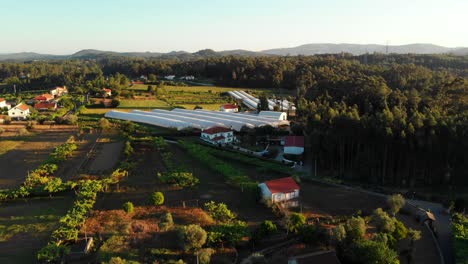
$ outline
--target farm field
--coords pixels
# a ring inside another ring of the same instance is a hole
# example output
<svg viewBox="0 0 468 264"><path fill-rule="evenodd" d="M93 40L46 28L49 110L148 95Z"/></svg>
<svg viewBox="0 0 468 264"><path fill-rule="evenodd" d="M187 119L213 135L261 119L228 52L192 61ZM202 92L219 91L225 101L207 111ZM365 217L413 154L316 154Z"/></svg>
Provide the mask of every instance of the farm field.
<svg viewBox="0 0 468 264"><path fill-rule="evenodd" d="M61 216L65 215L66 211L71 207L74 199L70 196L61 196L63 197L45 198L38 198L18 201L1 205L0 216L0 263L36 263L36 252L47 243L51 233L58 225L58 221Z"/></svg>
<svg viewBox="0 0 468 264"><path fill-rule="evenodd" d="M3 155L0 156L0 168L2 168L2 174L0 177L0 189L15 187L22 183L27 175L27 172L36 168L46 159L53 149L66 141L72 133L67 131L63 132L46 132L38 133L28 139L14 149L9 151Z"/></svg>
<svg viewBox="0 0 468 264"><path fill-rule="evenodd" d="M20 145L24 143L24 139L22 138L23 139L13 140L8 140L0 141L0 156L15 148Z"/></svg>
<svg viewBox="0 0 468 264"><path fill-rule="evenodd" d="M161 100L155 99L122 99L120 100L120 104L117 108L119 109L124 108L166 108L168 107L167 103Z"/></svg>

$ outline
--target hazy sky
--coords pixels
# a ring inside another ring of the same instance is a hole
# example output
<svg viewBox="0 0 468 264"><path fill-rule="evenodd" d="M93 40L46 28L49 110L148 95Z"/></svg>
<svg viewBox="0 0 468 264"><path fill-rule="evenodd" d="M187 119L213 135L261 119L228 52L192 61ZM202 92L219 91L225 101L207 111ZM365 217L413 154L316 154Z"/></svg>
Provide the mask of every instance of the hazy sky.
<svg viewBox="0 0 468 264"><path fill-rule="evenodd" d="M176 50L195 51L206 48L217 50L238 49L261 50L272 48L295 46L308 43L332 43L385 44L387 40L393 45L415 43L432 43L449 47L468 46L468 0L447 0L443 1L425 0L254 0L60 0L0 0L0 53L29 51L58 54L66 54L87 48L117 51L161 51L166 52Z"/></svg>

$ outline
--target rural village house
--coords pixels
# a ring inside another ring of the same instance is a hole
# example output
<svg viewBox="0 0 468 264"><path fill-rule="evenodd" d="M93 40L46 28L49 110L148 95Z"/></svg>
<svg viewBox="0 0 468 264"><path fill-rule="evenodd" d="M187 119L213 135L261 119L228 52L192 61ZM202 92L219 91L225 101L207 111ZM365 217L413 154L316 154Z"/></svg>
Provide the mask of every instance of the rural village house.
<svg viewBox="0 0 468 264"><path fill-rule="evenodd" d="M225 112L238 112L238 106L234 104L225 104L220 107L220 111Z"/></svg>
<svg viewBox="0 0 468 264"><path fill-rule="evenodd" d="M111 89L103 88L102 91L104 96L111 96L112 94L112 90Z"/></svg>
<svg viewBox="0 0 468 264"><path fill-rule="evenodd" d="M12 118L25 119L30 115L30 111L28 106L22 103L19 104L12 108L8 111L8 115Z"/></svg>
<svg viewBox="0 0 468 264"><path fill-rule="evenodd" d="M287 136L285 137L284 148L284 154L297 155L302 155L304 152L304 144L305 146L304 140L304 136Z"/></svg>
<svg viewBox="0 0 468 264"><path fill-rule="evenodd" d="M11 105L7 103L5 99L4 98L0 98L0 108L2 109L6 107L6 108L10 109L11 107Z"/></svg>
<svg viewBox="0 0 468 264"><path fill-rule="evenodd" d="M206 129L201 132L201 139L207 142L214 144L223 144L232 143L234 140L233 130L228 128L217 126L216 126Z"/></svg>
<svg viewBox="0 0 468 264"><path fill-rule="evenodd" d="M50 90L50 94L53 96L58 97L60 97L66 94L68 94L68 88L67 90L66 86L60 87L58 86L54 88L55 89Z"/></svg>
<svg viewBox="0 0 468 264"><path fill-rule="evenodd" d="M34 105L34 108L39 111L46 111L50 110L51 111L55 111L57 108L57 103L53 102L53 103L46 102L42 102Z"/></svg>
<svg viewBox="0 0 468 264"><path fill-rule="evenodd" d="M43 95L39 95L34 98L35 101L44 102L48 102L54 99L54 96L50 94L41 94Z"/></svg>
<svg viewBox="0 0 468 264"><path fill-rule="evenodd" d="M267 181L258 185L260 189L262 197L265 201L269 201L274 203L281 202L287 202L287 206L298 206L298 202L297 198L299 198L299 193L300 187L291 176L283 178Z"/></svg>

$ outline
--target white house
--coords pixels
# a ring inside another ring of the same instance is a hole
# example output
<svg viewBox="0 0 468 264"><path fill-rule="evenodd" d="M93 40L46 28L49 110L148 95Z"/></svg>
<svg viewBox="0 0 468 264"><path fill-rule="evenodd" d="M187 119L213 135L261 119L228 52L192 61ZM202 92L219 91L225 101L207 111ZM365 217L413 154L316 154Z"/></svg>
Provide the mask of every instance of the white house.
<svg viewBox="0 0 468 264"><path fill-rule="evenodd" d="M284 146L284 154L297 155L302 155L304 152L304 144L305 146L304 140L304 136L287 136L285 137Z"/></svg>
<svg viewBox="0 0 468 264"><path fill-rule="evenodd" d="M177 76L173 75L170 75L163 77L167 80L175 80L173 79Z"/></svg>
<svg viewBox="0 0 468 264"><path fill-rule="evenodd" d="M234 140L233 130L225 127L217 126L216 126L206 129L201 132L201 139L207 142L214 144L223 144L232 143Z"/></svg>
<svg viewBox="0 0 468 264"><path fill-rule="evenodd" d="M283 178L267 181L258 185L261 191L262 197L265 201L275 202L292 202L291 205L296 206L298 205L298 201L293 201L300 197L299 196L300 187L291 176Z"/></svg>
<svg viewBox="0 0 468 264"><path fill-rule="evenodd" d="M179 79L183 80L195 80L195 77L191 75L189 76L184 76Z"/></svg>
<svg viewBox="0 0 468 264"><path fill-rule="evenodd" d="M5 99L4 98L0 98L0 109L2 109L6 107L6 108L10 109L11 107L11 105L7 103Z"/></svg>
<svg viewBox="0 0 468 264"><path fill-rule="evenodd" d="M238 106L234 104L225 104L220 107L220 111L225 112L238 112Z"/></svg>
<svg viewBox="0 0 468 264"><path fill-rule="evenodd" d="M8 111L8 115L12 118L25 119L30 115L30 111L28 106L22 103L19 104L12 108Z"/></svg>
<svg viewBox="0 0 468 264"><path fill-rule="evenodd" d="M112 90L111 89L103 88L102 91L104 96L109 96L109 98L112 94Z"/></svg>
<svg viewBox="0 0 468 264"><path fill-rule="evenodd" d="M287 113L283 112L271 111L260 111L258 115L260 117L270 118L276 120L287 120Z"/></svg>
<svg viewBox="0 0 468 264"><path fill-rule="evenodd" d="M50 90L50 94L54 96L59 97L63 95L68 93L68 88L67 90L66 86L60 87L56 86L58 87L53 88L55 89Z"/></svg>

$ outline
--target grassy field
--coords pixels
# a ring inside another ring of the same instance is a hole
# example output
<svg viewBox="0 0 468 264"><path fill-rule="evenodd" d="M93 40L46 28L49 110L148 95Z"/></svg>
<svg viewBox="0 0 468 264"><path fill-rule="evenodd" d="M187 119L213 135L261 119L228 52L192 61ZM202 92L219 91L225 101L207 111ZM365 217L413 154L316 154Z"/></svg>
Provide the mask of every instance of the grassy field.
<svg viewBox="0 0 468 264"><path fill-rule="evenodd" d="M8 140L4 140L6 141L0 141L0 156L15 148L23 143L25 141L20 140L16 141Z"/></svg>
<svg viewBox="0 0 468 264"><path fill-rule="evenodd" d="M121 108L166 108L168 107L167 103L161 100L148 100L128 99L123 99L121 100L120 101L120 105L118 106L119 110Z"/></svg>
<svg viewBox="0 0 468 264"><path fill-rule="evenodd" d="M26 202L22 201L2 205L2 210L0 210L0 263L35 263L37 250L46 244L49 239L51 233L58 224L59 218L65 214L72 204L73 200L71 196L62 197L35 199L30 199Z"/></svg>

